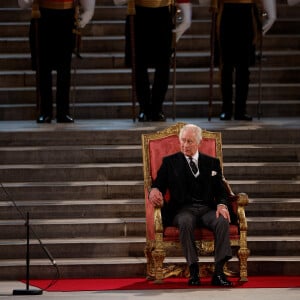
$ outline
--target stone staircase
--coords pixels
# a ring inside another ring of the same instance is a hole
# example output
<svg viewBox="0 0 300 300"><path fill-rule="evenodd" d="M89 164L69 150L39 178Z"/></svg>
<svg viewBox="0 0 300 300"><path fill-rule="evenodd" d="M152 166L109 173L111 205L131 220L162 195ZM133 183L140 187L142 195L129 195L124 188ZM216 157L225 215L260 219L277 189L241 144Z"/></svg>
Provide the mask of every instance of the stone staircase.
<svg viewBox="0 0 300 300"><path fill-rule="evenodd" d="M42 126L29 121L15 122L1 122L0 131L0 180L1 184L0 219L0 280L8 280L24 278L25 274L26 227L21 215L29 213L31 226L56 261L61 277L104 277L145 276L145 260L143 251L145 243L145 222L144 211L141 134L155 131L171 125L171 123L138 125L129 120L125 121L116 120L92 121L79 121L71 125L53 124ZM273 126L266 126L267 121L255 121L251 123L235 122L236 126L224 125L220 122L213 123L193 121L202 127L222 132L223 140L224 172L235 192L247 192L250 198L247 214L249 230L248 245L251 250L248 267L249 275L298 275L300 264L299 248L300 242L300 186L299 175L300 137L299 124L295 121L295 126L289 128L276 118ZM52 278L56 276L56 271L33 233L31 231L30 264L31 278ZM180 256L180 252L175 252L168 258L167 263L184 263L184 259ZM230 265L233 270L238 266L236 257ZM212 262L212 257L204 257L201 262Z"/></svg>
<svg viewBox="0 0 300 300"><path fill-rule="evenodd" d="M112 0L98 0L93 21L83 30L82 54L83 60L73 58L73 79L72 100L72 111L76 119L132 118L131 103L131 71L124 67L124 21L126 13L126 7L115 7ZM300 20L300 6L288 7L285 0L278 1L278 19L263 41L262 84L261 88L262 94L261 108L264 117L271 117L300 116L299 98L300 92L300 36L299 32ZM0 109L0 120L28 120L35 119L35 74L30 68L28 33L30 11L23 11L17 8L17 1L2 0L0 7L0 96L1 100ZM191 27L178 44L177 50L176 93L177 110L176 117L206 117L208 113L209 83L209 44L210 18L208 7L200 6L193 0L193 22ZM256 115L259 95L259 71L257 66L252 69L249 96L249 113ZM218 80L218 69L214 73L214 84L213 117L219 116L220 108L220 100ZM168 117L172 117L172 80L165 105L165 110Z"/></svg>

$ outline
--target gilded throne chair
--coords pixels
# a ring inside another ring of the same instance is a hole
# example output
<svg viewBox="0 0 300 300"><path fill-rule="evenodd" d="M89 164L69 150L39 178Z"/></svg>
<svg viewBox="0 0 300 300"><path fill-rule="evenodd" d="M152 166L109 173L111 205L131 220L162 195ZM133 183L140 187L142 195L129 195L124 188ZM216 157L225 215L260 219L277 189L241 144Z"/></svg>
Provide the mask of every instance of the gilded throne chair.
<svg viewBox="0 0 300 300"><path fill-rule="evenodd" d="M146 240L145 253L147 264L147 278L153 280L158 283L163 281L164 278L169 276L166 271L164 260L173 248L180 248L179 236L179 232L177 228L172 226L164 227L162 222L161 209L153 207L148 198L149 191L151 187L152 181L156 178L157 172L162 162L163 157L174 153L180 151L179 136L180 129L186 124L182 123L178 123L161 131L142 135L143 166L146 222ZM247 260L250 252L247 246L247 222L245 214L245 207L248 203L248 198L247 194L243 193L234 194L225 178L223 178L230 200L230 208L231 212L234 216L234 220L230 225L230 241L238 260L238 274L240 283L248 281L247 276ZM223 170L222 141L220 132L213 132L202 130L203 139L199 147L199 151L208 155L219 158ZM195 231L195 236L197 247L199 251L199 256L204 255L213 255L214 249L214 237L213 232L206 228L197 228Z"/></svg>

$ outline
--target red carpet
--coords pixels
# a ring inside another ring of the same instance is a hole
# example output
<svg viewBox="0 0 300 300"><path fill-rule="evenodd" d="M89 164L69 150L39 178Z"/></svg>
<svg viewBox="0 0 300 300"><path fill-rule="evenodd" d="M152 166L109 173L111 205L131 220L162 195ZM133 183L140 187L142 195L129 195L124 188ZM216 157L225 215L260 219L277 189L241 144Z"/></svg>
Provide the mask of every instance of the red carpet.
<svg viewBox="0 0 300 300"><path fill-rule="evenodd" d="M98 279L61 279L55 282L47 291L94 291L117 290L140 290L163 289L182 289L195 288L199 289L204 288L218 288L210 285L210 278L201 278L201 287L188 287L186 278L168 278L164 280L164 283L160 284L156 284L152 281L148 281L144 278L100 278ZM255 276L247 278L249 281L241 285L239 283L237 278L230 278L234 283L234 288L300 288L300 276ZM50 284L51 280L30 280L30 285L41 289L45 289Z"/></svg>

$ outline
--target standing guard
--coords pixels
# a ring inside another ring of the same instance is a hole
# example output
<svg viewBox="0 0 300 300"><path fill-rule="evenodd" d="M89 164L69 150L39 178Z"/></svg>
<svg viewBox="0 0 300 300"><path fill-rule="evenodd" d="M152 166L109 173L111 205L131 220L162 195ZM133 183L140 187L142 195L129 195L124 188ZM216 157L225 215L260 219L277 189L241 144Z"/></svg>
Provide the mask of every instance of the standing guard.
<svg viewBox="0 0 300 300"><path fill-rule="evenodd" d="M57 74L56 91L56 119L58 123L73 123L74 119L69 114L69 107L72 53L75 46L76 34L80 34L80 30L90 21L94 13L95 4L95 0L18 0L19 6L24 9L32 6L32 17L29 34L32 60L32 67L36 71L37 105L37 123L51 123L53 117L52 100L52 71L56 70ZM80 10L75 7L80 5Z"/></svg>
<svg viewBox="0 0 300 300"><path fill-rule="evenodd" d="M256 37L260 34L265 34L272 26L276 18L276 0L212 0L212 11L217 13L216 24L216 39L215 64L220 67L222 106L222 111L220 115L220 120L231 120L233 113L233 71L235 71L235 97L234 120L242 120L251 121L253 117L246 113L246 103L248 96L250 74L249 69L255 62ZM263 21L258 13L260 7L266 12L266 17Z"/></svg>
<svg viewBox="0 0 300 300"><path fill-rule="evenodd" d="M139 103L140 109L138 117L138 121L142 122L147 121L165 121L166 119L163 109L163 104L168 89L171 59L174 44L178 41L182 34L190 27L191 21L191 5L189 0L177 0L182 9L183 21L179 26L175 28L174 22L176 11L175 0L128 0L128 15L126 19L125 36L126 34L126 46L125 53L127 66L132 68L133 82L133 94L135 94ZM153 83L151 89L148 68L154 68L154 74ZM119 0L115 0L114 4L121 4ZM175 34L175 42L173 42L173 31Z"/></svg>

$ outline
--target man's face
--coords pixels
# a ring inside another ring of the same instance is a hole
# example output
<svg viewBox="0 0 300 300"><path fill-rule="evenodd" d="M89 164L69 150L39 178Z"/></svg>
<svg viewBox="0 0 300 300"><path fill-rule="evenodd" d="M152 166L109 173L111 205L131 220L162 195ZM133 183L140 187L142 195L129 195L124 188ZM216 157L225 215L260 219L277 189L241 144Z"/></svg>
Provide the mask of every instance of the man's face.
<svg viewBox="0 0 300 300"><path fill-rule="evenodd" d="M198 144L194 133L193 130L186 129L182 134L180 141L181 151L184 155L189 156L193 156L198 150Z"/></svg>

